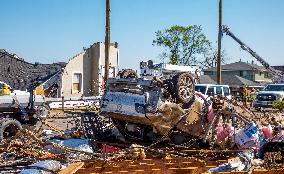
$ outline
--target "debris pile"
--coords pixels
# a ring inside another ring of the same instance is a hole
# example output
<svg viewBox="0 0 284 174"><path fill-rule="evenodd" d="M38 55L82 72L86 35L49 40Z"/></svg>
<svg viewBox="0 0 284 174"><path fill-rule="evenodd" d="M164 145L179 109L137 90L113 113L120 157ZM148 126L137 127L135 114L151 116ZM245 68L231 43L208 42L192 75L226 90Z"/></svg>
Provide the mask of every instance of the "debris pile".
<svg viewBox="0 0 284 174"><path fill-rule="evenodd" d="M40 171L54 173L73 162L96 162L100 161L115 162L126 159L137 160L143 160L147 158L163 159L168 158L178 158L191 159L203 163L218 159L226 159L226 163L208 169L209 172L240 171L248 171L258 168L268 168L283 167L284 145L284 120L283 113L255 113L249 110L236 101L222 96L212 96L206 97L199 93L194 91L194 79L191 75L182 73L171 73L164 77L147 80L125 75L118 79L110 79L108 88L102 99L102 104L99 112L92 112L88 111L77 113L77 116L72 116L75 127L59 131L56 126L43 119L42 124L31 131L25 128L19 131L13 138L1 143L0 152L0 172L13 170L17 172L28 173L36 173ZM46 119L56 119L50 117Z"/></svg>

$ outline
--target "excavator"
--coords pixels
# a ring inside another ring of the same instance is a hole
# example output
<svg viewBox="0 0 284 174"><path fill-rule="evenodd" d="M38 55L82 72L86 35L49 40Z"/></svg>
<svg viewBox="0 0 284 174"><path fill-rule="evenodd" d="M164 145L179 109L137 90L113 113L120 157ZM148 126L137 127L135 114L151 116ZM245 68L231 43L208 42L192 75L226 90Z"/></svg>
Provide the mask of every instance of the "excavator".
<svg viewBox="0 0 284 174"><path fill-rule="evenodd" d="M275 83L284 83L284 76L283 72L276 69L270 66L269 63L268 63L254 51L248 46L244 43L231 32L228 26L223 25L222 30L222 35L225 34L229 36L239 44L240 44L241 48L251 54L251 56L255 58L258 62L260 62L262 66L263 66L270 72L273 77Z"/></svg>

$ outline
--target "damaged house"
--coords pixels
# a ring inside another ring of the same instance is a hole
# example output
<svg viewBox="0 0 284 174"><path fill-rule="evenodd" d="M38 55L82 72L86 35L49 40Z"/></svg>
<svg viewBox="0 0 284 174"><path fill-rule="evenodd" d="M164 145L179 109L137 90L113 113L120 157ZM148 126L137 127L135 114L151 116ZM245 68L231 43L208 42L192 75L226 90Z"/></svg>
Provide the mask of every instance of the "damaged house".
<svg viewBox="0 0 284 174"><path fill-rule="evenodd" d="M26 91L35 90L35 93L41 95L57 97L59 92L57 87L61 85L58 83L57 78L65 64L65 63L42 64L38 63L33 64L25 61L24 59L20 58L15 54L10 53L3 49L0 49L0 80L8 84L14 90Z"/></svg>
<svg viewBox="0 0 284 174"><path fill-rule="evenodd" d="M14 54L9 53L4 50L1 50L0 59L0 63L1 67L0 72L0 80L11 86L13 90L30 91L30 89L34 89L36 95L43 95L49 97L54 97L58 98L63 96L67 98L87 96L96 96L101 94L103 90L102 87L103 86L105 57L105 45L101 42L97 42L77 55L70 59L68 63L64 63L42 64L38 63L32 64L25 61ZM110 52L109 77L115 77L118 71L119 53L118 44L113 42L110 46Z"/></svg>
<svg viewBox="0 0 284 174"><path fill-rule="evenodd" d="M103 89L102 90L104 76L105 54L105 44L101 42L97 42L86 49L82 52L71 58L64 69L61 77L62 83L60 96L63 96L67 98L71 97L92 96L96 96L101 94ZM115 77L118 72L119 54L118 43L111 43L110 47L109 68L109 77Z"/></svg>

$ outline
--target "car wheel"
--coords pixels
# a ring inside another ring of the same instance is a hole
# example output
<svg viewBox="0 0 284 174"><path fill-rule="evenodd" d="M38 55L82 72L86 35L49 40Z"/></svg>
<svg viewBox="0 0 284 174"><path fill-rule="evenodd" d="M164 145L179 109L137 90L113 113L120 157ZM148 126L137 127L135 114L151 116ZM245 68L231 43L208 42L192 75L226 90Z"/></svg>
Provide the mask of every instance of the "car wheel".
<svg viewBox="0 0 284 174"><path fill-rule="evenodd" d="M36 111L37 118L41 119L45 119L49 116L50 108L46 105L40 105L42 106L38 106L37 113Z"/></svg>
<svg viewBox="0 0 284 174"><path fill-rule="evenodd" d="M0 120L0 142L1 142L6 139L9 139L16 135L17 132L22 129L22 126L20 122L14 119L8 118L4 118Z"/></svg>
<svg viewBox="0 0 284 174"><path fill-rule="evenodd" d="M118 73L118 76L121 78L137 78L138 77L136 71L131 69L125 69L121 71Z"/></svg>
<svg viewBox="0 0 284 174"><path fill-rule="evenodd" d="M188 73L182 73L173 77L174 92L174 96L178 101L179 102L184 103L188 103L192 101L194 97L195 93L195 85L193 77Z"/></svg>

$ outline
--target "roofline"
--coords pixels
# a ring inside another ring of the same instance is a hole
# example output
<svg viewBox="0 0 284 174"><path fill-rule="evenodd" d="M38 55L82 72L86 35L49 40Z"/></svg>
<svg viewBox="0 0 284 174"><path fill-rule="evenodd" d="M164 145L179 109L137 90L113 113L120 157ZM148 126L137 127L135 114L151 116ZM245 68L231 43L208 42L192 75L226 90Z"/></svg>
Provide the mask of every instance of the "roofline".
<svg viewBox="0 0 284 174"><path fill-rule="evenodd" d="M208 85L209 86L228 86L230 85L222 84L195 84L195 86L201 85L204 86Z"/></svg>

